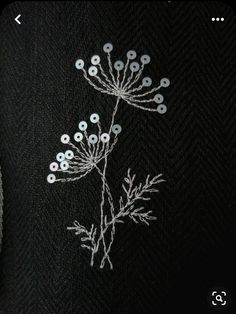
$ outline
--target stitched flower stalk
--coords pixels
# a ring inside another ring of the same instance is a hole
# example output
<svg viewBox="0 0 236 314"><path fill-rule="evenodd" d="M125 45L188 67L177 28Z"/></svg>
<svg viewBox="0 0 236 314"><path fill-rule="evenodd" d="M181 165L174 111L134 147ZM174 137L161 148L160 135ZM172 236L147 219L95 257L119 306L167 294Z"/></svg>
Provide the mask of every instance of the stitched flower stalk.
<svg viewBox="0 0 236 314"><path fill-rule="evenodd" d="M118 201L114 202L106 175L109 157L118 141L122 128L115 120L119 105L121 101L142 110L164 114L167 110L163 95L158 91L169 86L170 82L168 78L162 78L158 86L152 87L152 80L148 77L142 77L143 72L150 59L149 55L142 55L139 62L135 61L138 54L133 50L128 51L124 62L120 60L112 61L111 54L113 48L112 44L108 43L103 46L106 57L106 64L102 66L100 56L94 55L91 59L92 64L86 71L83 59L78 59L75 64L76 68L81 71L86 81L96 90L116 98L109 126L105 129L101 122L101 117L96 113L91 114L89 126L85 120L78 123L78 131L72 137L66 133L61 136L61 142L67 146L66 150L56 155L56 160L51 163L49 167L52 172L47 177L48 183L61 182L69 182L79 180L86 176L93 171L101 177L101 201L99 205L100 213L100 225L93 224L88 228L76 220L67 229L75 232L80 238L82 248L87 249L90 253L90 265L94 266L97 253L102 251L102 258L98 261L100 268L104 268L106 261L112 270L113 266L110 255L115 236L117 225L123 223L127 220L131 220L135 223L143 223L149 226L149 222L156 219L151 210L145 210L145 203L151 200L152 193L159 192L159 184L164 181L161 174L154 176L147 175L143 182L136 183L136 175L131 173L131 169L128 170L123 182L121 195ZM89 130L92 125L94 130Z"/></svg>

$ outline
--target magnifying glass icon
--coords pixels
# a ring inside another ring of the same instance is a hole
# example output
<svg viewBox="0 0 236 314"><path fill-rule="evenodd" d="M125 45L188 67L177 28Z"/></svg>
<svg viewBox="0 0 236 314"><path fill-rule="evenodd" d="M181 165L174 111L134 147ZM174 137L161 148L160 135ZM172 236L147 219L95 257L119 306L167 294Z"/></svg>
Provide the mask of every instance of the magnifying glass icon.
<svg viewBox="0 0 236 314"><path fill-rule="evenodd" d="M222 303L223 301L222 296L221 295L217 295L216 297L216 301L218 301Z"/></svg>

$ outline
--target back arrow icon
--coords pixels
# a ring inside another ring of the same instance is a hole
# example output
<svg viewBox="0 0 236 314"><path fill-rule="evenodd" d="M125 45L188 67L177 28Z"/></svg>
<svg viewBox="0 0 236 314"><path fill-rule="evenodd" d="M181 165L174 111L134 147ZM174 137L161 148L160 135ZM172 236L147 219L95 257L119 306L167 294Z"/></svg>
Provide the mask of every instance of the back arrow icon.
<svg viewBox="0 0 236 314"><path fill-rule="evenodd" d="M19 20L19 19L21 16L21 14L19 14L15 19L15 20L18 24L22 24L21 23Z"/></svg>

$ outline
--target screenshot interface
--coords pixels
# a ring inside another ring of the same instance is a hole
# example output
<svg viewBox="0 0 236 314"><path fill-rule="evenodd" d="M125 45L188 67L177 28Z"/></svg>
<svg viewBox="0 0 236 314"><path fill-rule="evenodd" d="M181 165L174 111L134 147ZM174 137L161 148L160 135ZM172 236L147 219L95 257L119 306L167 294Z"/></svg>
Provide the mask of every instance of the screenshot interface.
<svg viewBox="0 0 236 314"><path fill-rule="evenodd" d="M0 314L208 314L215 313L236 314L236 82L236 22L234 10L227 3L216 1L16 1L4 6L0 14L0 250Z"/></svg>

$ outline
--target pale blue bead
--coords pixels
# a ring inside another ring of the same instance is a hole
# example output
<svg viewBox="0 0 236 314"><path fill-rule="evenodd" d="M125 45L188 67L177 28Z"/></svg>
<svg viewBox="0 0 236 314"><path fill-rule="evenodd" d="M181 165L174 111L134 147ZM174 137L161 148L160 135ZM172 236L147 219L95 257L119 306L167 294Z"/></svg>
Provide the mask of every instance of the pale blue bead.
<svg viewBox="0 0 236 314"><path fill-rule="evenodd" d="M127 52L127 58L131 60L134 60L135 59L137 55L136 51L132 50L131 50Z"/></svg>
<svg viewBox="0 0 236 314"><path fill-rule="evenodd" d="M65 134L64 133L61 137L61 142L64 144L66 144L70 142L70 138L69 135Z"/></svg>
<svg viewBox="0 0 236 314"><path fill-rule="evenodd" d="M97 113L93 113L92 115L91 113L90 120L92 123L97 123L99 120L99 115Z"/></svg>
<svg viewBox="0 0 236 314"><path fill-rule="evenodd" d="M132 72L136 72L140 69L140 65L136 62L132 62L130 65L130 69Z"/></svg>
<svg viewBox="0 0 236 314"><path fill-rule="evenodd" d="M104 52L109 53L113 50L113 45L110 43L106 43L103 47Z"/></svg>
<svg viewBox="0 0 236 314"><path fill-rule="evenodd" d="M57 161L61 162L62 161L66 158L65 157L64 153L60 152L61 153L58 153L56 157Z"/></svg>
<svg viewBox="0 0 236 314"><path fill-rule="evenodd" d="M96 144L98 142L98 138L97 135L93 134L91 134L88 139L89 143L94 144Z"/></svg>
<svg viewBox="0 0 236 314"><path fill-rule="evenodd" d="M149 55L143 55L142 57L141 55L140 61L141 59L141 63L146 64L150 63L151 58L150 57Z"/></svg>
<svg viewBox="0 0 236 314"><path fill-rule="evenodd" d="M103 133L100 138L101 138L101 141L105 143L107 143L110 139L110 137L108 133Z"/></svg>
<svg viewBox="0 0 236 314"><path fill-rule="evenodd" d="M79 132L78 132L74 134L74 140L77 142L79 142L83 140L83 134Z"/></svg>
<svg viewBox="0 0 236 314"><path fill-rule="evenodd" d="M67 150L65 153L65 158L69 160L73 159L74 155L73 151L71 150Z"/></svg>
<svg viewBox="0 0 236 314"><path fill-rule="evenodd" d="M159 94L156 94L154 97L154 102L159 103L157 104L161 104L162 103L164 99L163 95Z"/></svg>
<svg viewBox="0 0 236 314"><path fill-rule="evenodd" d="M167 78L162 78L160 82L160 85L163 87L168 87L170 84L170 80Z"/></svg>
<svg viewBox="0 0 236 314"><path fill-rule="evenodd" d="M78 59L75 63L75 67L79 70L83 69L84 65L84 61L82 59Z"/></svg>
<svg viewBox="0 0 236 314"><path fill-rule="evenodd" d="M113 133L117 135L122 131L122 129L120 125L119 124L115 124L114 126L113 124L112 131Z"/></svg>
<svg viewBox="0 0 236 314"><path fill-rule="evenodd" d="M79 128L81 131L85 131L87 128L87 122L83 121L82 120L79 124Z"/></svg>
<svg viewBox="0 0 236 314"><path fill-rule="evenodd" d="M57 177L53 174L49 174L47 177L47 182L51 184L55 182L56 178Z"/></svg>
<svg viewBox="0 0 236 314"><path fill-rule="evenodd" d="M164 104L160 104L157 108L158 113L162 114L166 113L167 109L167 108Z"/></svg>
<svg viewBox="0 0 236 314"><path fill-rule="evenodd" d="M49 167L50 170L54 172L58 170L59 166L58 167L58 163L54 162L52 162Z"/></svg>

